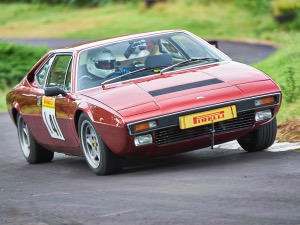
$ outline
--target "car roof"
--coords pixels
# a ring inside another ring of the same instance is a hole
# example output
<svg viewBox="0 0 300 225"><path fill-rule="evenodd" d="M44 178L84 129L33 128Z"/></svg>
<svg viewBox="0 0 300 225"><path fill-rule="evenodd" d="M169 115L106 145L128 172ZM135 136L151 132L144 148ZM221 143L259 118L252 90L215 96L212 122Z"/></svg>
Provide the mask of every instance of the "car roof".
<svg viewBox="0 0 300 225"><path fill-rule="evenodd" d="M145 37L155 35L170 33L177 32L181 32L188 33L187 31L183 30L161 30L163 31L158 31L141 33L128 35L121 36L92 41L85 42L78 44L73 45L62 48L57 49L50 51L53 52L71 52L84 50L95 46L99 46L108 44L136 38Z"/></svg>

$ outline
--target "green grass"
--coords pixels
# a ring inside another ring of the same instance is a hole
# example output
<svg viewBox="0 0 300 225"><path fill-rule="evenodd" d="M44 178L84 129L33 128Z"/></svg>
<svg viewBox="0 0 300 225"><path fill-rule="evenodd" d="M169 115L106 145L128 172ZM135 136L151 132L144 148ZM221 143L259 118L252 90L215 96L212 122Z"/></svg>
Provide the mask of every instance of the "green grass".
<svg viewBox="0 0 300 225"><path fill-rule="evenodd" d="M165 29L186 29L202 37L223 38L229 39L234 38L258 38L263 31L268 30L272 30L276 25L269 14L261 14L255 17L253 13L245 8L238 8L235 4L221 3L225 1L213 1L209 4L198 4L192 1L177 0L179 1L170 1L166 4L158 4L148 11L143 4L120 4L108 5L103 7L83 8L75 8L56 5L50 7L46 5L14 4L0 4L2 11L0 17L0 26L1 30L0 37L54 37L84 39L95 39L133 33Z"/></svg>
<svg viewBox="0 0 300 225"><path fill-rule="evenodd" d="M53 6L28 4L0 4L1 11L0 18L0 38L20 37L35 38L59 38L82 39L97 39L133 33L166 29L186 29L205 39L257 41L271 43L279 48L270 58L253 66L265 72L282 86L287 86L287 71L291 66L295 72L294 78L300 85L300 65L299 61L300 55L300 13L297 20L292 23L279 25L272 18L271 11L266 8L268 0L263 0L264 8L260 5L262 1L255 3L249 1L233 0L217 0L213 1L203 0L192 1L188 0L169 0L168 3L155 5L152 9L146 9L142 3L136 4L131 3L121 4L109 4L103 7L83 8L70 7L58 5ZM278 116L279 121L286 120L300 116L300 96L292 103L287 102L284 95L282 107Z"/></svg>
<svg viewBox="0 0 300 225"><path fill-rule="evenodd" d="M6 94L8 93L8 89L6 90L0 90L0 113L3 112L5 112L7 108L6 105Z"/></svg>
<svg viewBox="0 0 300 225"><path fill-rule="evenodd" d="M291 32L289 33L281 33L277 38L279 43L286 43L285 46L279 49L272 55L267 59L259 63L252 65L261 70L269 75L282 87L289 86L288 75L288 69L293 68L294 73L295 85L300 86L300 65L299 61L300 57L300 33ZM284 121L288 120L292 118L299 118L300 112L300 97L299 88L291 91L295 91L294 95L294 99L288 99L288 94L283 91L283 100L281 109L278 115L278 121Z"/></svg>

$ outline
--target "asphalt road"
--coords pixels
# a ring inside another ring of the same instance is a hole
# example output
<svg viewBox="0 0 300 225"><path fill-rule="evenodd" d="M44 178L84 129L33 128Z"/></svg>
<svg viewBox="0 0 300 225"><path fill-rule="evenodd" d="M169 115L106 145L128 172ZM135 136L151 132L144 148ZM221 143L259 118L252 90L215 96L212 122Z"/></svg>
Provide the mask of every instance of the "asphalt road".
<svg viewBox="0 0 300 225"><path fill-rule="evenodd" d="M218 43L220 51L222 51L234 60L240 62L244 63L249 64L255 63L261 61L266 58L276 50L273 46L265 44L257 44L243 42L239 42L219 41ZM32 45L37 46L46 46L52 49L64 47L70 45L86 42L88 40L76 40L54 39L16 39L10 38L12 39L5 39L4 41L20 43Z"/></svg>
<svg viewBox="0 0 300 225"><path fill-rule="evenodd" d="M66 156L61 154L56 154L52 163L33 165L29 165L23 158L17 139L17 132L8 114L0 114L1 147L0 168L0 224L23 225L79 225L111 224L134 225L175 225L179 224L190 225L208 224L239 225L266 224L270 225L281 224L300 224L300 169L299 165L300 157L300 151L247 153L227 143L226 148L205 149L168 157L149 160L129 159L123 173L115 175L102 177L96 176L90 171L83 158Z"/></svg>

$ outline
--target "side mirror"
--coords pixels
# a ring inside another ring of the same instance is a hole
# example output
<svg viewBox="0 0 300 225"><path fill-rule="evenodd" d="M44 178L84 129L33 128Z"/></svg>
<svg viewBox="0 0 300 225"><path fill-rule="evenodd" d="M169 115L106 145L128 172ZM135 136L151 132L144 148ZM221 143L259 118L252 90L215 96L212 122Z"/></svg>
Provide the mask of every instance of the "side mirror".
<svg viewBox="0 0 300 225"><path fill-rule="evenodd" d="M47 87L44 89L45 95L46 96L58 96L60 94L65 97L66 97L67 93L62 89L58 87Z"/></svg>
<svg viewBox="0 0 300 225"><path fill-rule="evenodd" d="M75 98L71 95L62 89L58 87L46 87L44 90L45 96L47 96L51 97L60 95L60 94L65 97L73 101L77 99Z"/></svg>
<svg viewBox="0 0 300 225"><path fill-rule="evenodd" d="M208 43L212 45L218 49L218 41L212 40L214 41L208 41Z"/></svg>

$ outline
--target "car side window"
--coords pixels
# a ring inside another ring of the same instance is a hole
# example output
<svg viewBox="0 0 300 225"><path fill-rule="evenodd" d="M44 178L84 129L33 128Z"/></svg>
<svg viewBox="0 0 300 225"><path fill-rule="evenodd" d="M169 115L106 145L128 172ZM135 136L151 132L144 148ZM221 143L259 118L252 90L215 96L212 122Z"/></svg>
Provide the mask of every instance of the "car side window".
<svg viewBox="0 0 300 225"><path fill-rule="evenodd" d="M72 58L69 62L68 70L66 75L65 82L65 90L68 92L72 91L71 90L71 79L72 65L71 67L72 63Z"/></svg>
<svg viewBox="0 0 300 225"><path fill-rule="evenodd" d="M61 88L65 90L70 90L71 84L71 69L69 69L71 62L72 56L70 55L57 55L54 60L53 66L52 66L48 76L47 82L45 86L48 87L52 87L56 86Z"/></svg>
<svg viewBox="0 0 300 225"><path fill-rule="evenodd" d="M40 87L44 87L44 86L47 76L49 70L51 65L54 58L55 57L53 57L49 59L43 66L35 77L36 84Z"/></svg>

